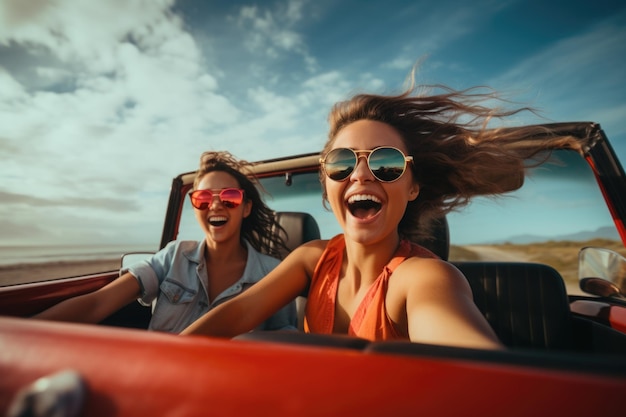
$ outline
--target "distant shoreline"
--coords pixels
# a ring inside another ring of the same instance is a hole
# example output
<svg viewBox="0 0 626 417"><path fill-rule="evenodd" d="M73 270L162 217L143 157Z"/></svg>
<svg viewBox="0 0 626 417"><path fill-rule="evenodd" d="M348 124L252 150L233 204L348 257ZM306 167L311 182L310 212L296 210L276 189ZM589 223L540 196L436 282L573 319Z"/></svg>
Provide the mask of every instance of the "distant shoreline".
<svg viewBox="0 0 626 417"><path fill-rule="evenodd" d="M0 265L0 287L33 282L85 275L107 271L117 271L120 267L120 258L106 259L83 261L59 261L44 263L25 263L10 265ZM566 281L565 283L568 288L568 293L573 294L582 294L578 288L577 282L572 282Z"/></svg>
<svg viewBox="0 0 626 417"><path fill-rule="evenodd" d="M62 278L119 270L121 263L120 257L90 260L70 261L63 260L48 262L26 263L21 263L5 265L0 265L0 286L4 286Z"/></svg>
<svg viewBox="0 0 626 417"><path fill-rule="evenodd" d="M579 293L578 284L578 252L582 246L599 246L614 250L626 256L626 250L621 242L596 239L586 242L545 242L540 244L518 245L507 244L497 245L468 245L462 246L450 245L450 259L457 261L515 261L543 263L554 267L562 276L570 294ZM121 255L125 252L120 250L117 254L111 253L102 253L98 254L90 248L82 248L74 259L57 258L53 260L29 262L25 261L8 264L0 264L0 287L32 282L36 282L108 272L117 272L121 266ZM46 253L45 256L55 256L56 254ZM16 255L15 260L20 259Z"/></svg>
<svg viewBox="0 0 626 417"><path fill-rule="evenodd" d="M44 245L25 246L13 245L0 245L0 269L8 266L23 265L54 264L60 262L67 262L71 263L80 262L86 262L116 259L119 261L124 254L138 252L149 252L153 253L157 251L152 244L141 244L107 245L52 245L48 246Z"/></svg>

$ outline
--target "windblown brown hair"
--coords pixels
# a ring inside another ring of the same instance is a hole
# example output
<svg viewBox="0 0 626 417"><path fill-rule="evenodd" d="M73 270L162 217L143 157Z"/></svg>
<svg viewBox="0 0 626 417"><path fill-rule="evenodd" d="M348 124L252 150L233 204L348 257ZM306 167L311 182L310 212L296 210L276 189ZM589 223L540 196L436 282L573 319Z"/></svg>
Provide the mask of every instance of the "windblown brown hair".
<svg viewBox="0 0 626 417"><path fill-rule="evenodd" d="M572 137L556 137L540 126L531 126L513 129L507 128L486 128L491 119L499 119L533 109L526 107L509 110L488 107L484 103L488 101L502 102L492 90L481 87L458 91L440 85L419 87L419 91L434 90L439 94L428 95L418 93L418 88L413 83L406 91L398 95L389 96L368 94L359 94L346 101L335 104L329 115L329 138L322 152L322 157L330 150L338 132L346 126L359 120L380 121L393 127L401 136L409 155L413 155L413 162L410 166L414 179L420 186L420 193L416 200L409 202L405 213L398 226L399 235L403 238L415 241L428 235L433 220L442 217L449 212L468 204L472 197L480 195L494 196L519 188L523 182L529 159L536 166L548 160L551 148L556 145L580 151L580 146ZM327 198L323 174L321 174L324 202ZM535 138L542 135L541 141Z"/></svg>
<svg viewBox="0 0 626 417"><path fill-rule="evenodd" d="M195 177L193 186L195 190L203 177L210 172L219 171L228 173L236 179L240 188L244 190L244 199L252 202L252 208L249 216L243 219L241 231L241 240L245 239L259 252L275 257L280 258L281 250L288 251L283 237L286 233L277 221L275 216L275 212L268 207L263 200L259 190L264 190L250 169L252 164L244 160L239 160L227 151L209 151L202 154L200 160L200 165Z"/></svg>

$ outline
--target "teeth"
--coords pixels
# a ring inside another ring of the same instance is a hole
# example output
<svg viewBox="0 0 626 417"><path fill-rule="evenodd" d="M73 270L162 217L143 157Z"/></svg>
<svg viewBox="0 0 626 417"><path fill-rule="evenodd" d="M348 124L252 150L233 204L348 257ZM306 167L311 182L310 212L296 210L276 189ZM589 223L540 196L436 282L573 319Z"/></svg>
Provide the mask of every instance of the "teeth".
<svg viewBox="0 0 626 417"><path fill-rule="evenodd" d="M376 203L381 203L380 199L373 195L359 194L349 196L348 203L351 204L358 201L372 201Z"/></svg>
<svg viewBox="0 0 626 417"><path fill-rule="evenodd" d="M224 216L213 216L209 218L209 221L214 222L220 222L227 221L227 218Z"/></svg>

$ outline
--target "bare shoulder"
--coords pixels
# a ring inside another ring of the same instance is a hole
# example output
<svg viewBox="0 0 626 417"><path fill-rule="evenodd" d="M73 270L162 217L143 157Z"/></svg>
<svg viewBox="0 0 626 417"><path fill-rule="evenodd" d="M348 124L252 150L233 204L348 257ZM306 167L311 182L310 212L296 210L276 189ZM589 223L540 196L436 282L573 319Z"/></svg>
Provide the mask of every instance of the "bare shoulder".
<svg viewBox="0 0 626 417"><path fill-rule="evenodd" d="M396 276L396 281L403 286L406 291L417 291L425 296L434 292L439 293L447 293L451 291L462 294L471 294L471 289L467 280L460 270L450 263L439 259L412 257L404 261L394 272Z"/></svg>
<svg viewBox="0 0 626 417"><path fill-rule="evenodd" d="M316 240L312 240L302 244L292 251L292 254L296 253L300 256L313 256L317 255L318 257L322 254L326 247L329 241L327 240L318 239Z"/></svg>
<svg viewBox="0 0 626 417"><path fill-rule="evenodd" d="M407 298L401 299L406 301L406 316L408 332L412 341L422 343L452 345L485 348L497 348L502 347L495 334L482 314L473 301L471 288L465 276L451 263L437 259L409 258L396 269L400 294Z"/></svg>
<svg viewBox="0 0 626 417"><path fill-rule="evenodd" d="M328 243L328 240L323 240L320 239L307 242L299 246L291 252L283 262L287 265L291 265L302 264L310 275L317 264Z"/></svg>
<svg viewBox="0 0 626 417"><path fill-rule="evenodd" d="M326 247L329 241L330 240L322 239L315 239L317 240L312 240L305 243L299 246L301 247L298 248L312 248L323 251Z"/></svg>

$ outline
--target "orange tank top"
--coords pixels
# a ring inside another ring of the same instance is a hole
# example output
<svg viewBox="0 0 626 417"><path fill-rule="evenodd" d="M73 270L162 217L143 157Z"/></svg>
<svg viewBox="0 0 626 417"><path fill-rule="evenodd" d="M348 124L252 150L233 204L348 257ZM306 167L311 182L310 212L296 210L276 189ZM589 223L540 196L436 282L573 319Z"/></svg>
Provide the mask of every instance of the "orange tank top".
<svg viewBox="0 0 626 417"><path fill-rule="evenodd" d="M386 312L385 300L389 278L397 266L409 257L438 258L432 252L423 247L402 239L395 254L369 289L352 317L349 325L348 334L354 336L374 341L400 339L408 340L408 334L398 331ZM344 235L340 234L332 238L329 242L317 264L310 284L304 322L304 330L308 333L332 334L333 330L335 310L339 278L343 260L345 245Z"/></svg>

